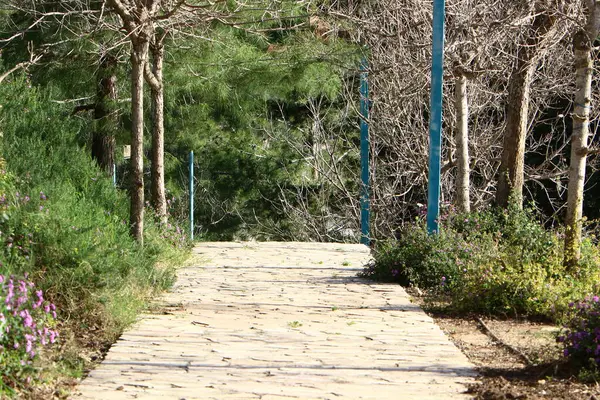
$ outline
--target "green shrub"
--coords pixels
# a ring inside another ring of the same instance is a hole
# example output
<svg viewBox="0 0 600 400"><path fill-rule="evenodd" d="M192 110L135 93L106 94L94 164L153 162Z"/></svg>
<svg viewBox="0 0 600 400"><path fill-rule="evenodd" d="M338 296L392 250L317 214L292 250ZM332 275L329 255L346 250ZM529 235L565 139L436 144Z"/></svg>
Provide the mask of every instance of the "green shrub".
<svg viewBox="0 0 600 400"><path fill-rule="evenodd" d="M442 217L444 223L440 235L428 235L422 220L401 229L398 240L384 242L377 247L375 254L375 262L366 268L363 275L371 278L429 289L430 293L442 293L450 299L452 308L464 312L480 312L498 315L525 315L558 320L565 315L570 301L594 292L596 285L600 280L600 257L598 247L588 239L584 240L582 248L582 261L576 274L569 274L562 265L562 243L559 233L549 231L536 221L532 212L512 207L505 211L497 212L493 210L468 214L447 214Z"/></svg>
<svg viewBox="0 0 600 400"><path fill-rule="evenodd" d="M80 147L78 137L85 126L78 120L66 117L67 110L49 101L51 94L42 95L18 81L0 86L0 96L3 100L0 116L3 122L3 153L6 163L2 163L0 178L0 239L4 244L0 257L0 273L5 276L29 274L30 280L59 308L58 327L71 332L77 338L79 332L96 332L96 342L109 343L139 314L151 295L169 286L174 280L174 266L186 256L189 244L175 225L158 226L150 216L145 223L145 244L142 248L129 235L127 194L113 188L111 179L98 168L85 149ZM83 363L72 363L81 369Z"/></svg>
<svg viewBox="0 0 600 400"><path fill-rule="evenodd" d="M466 240L463 235L451 230L444 230L437 235L429 235L422 223L404 227L398 240L384 242L376 249L375 262L363 274L378 280L397 282L404 285L415 285L421 288L429 289L444 290L462 277L464 269L477 262L483 255L481 251L489 252L490 248L484 248L481 242L476 245Z"/></svg>

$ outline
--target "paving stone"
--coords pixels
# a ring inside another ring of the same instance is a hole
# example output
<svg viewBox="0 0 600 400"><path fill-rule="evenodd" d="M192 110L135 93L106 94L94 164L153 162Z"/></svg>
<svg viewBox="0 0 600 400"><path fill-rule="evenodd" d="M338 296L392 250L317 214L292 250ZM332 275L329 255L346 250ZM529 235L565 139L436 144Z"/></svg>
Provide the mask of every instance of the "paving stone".
<svg viewBox="0 0 600 400"><path fill-rule="evenodd" d="M180 269L175 287L157 301L158 311L144 316L113 345L104 361L83 381L74 395L74 399L308 399L467 399L465 384L476 381L475 368L421 309L411 303L405 291L399 285L381 284L357 278L357 274L369 259L368 248L361 245L310 243L219 243L200 243L194 250L197 261L193 266Z"/></svg>

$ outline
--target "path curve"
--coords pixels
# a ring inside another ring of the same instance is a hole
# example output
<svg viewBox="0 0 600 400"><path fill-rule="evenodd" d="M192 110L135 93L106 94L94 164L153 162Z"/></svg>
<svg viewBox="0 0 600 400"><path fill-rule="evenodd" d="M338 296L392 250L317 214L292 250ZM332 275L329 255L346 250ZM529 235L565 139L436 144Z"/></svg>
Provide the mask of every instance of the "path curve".
<svg viewBox="0 0 600 400"><path fill-rule="evenodd" d="M112 346L106 358L80 385L74 399L292 399L466 399L464 384L475 381L475 369L427 315L411 303L405 291L398 285L378 284L355 277L369 257L368 249L361 245L308 243L271 243L201 243L193 250L203 262L179 270L177 284L161 300L161 311L144 316Z"/></svg>

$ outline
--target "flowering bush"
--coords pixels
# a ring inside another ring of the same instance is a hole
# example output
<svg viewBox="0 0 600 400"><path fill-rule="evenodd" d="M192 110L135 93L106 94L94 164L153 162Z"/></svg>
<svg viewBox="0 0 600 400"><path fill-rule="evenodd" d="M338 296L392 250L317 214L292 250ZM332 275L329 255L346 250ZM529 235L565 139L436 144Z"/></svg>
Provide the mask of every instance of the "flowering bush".
<svg viewBox="0 0 600 400"><path fill-rule="evenodd" d="M574 303L570 303L569 306L573 313L572 317L566 328L566 334L563 336L559 336L558 341L564 343L564 355L577 364L581 366L596 368L600 366L600 299L598 296L588 297L582 301Z"/></svg>
<svg viewBox="0 0 600 400"><path fill-rule="evenodd" d="M55 305L44 300L42 290L36 290L35 284L28 280L26 276L22 279L0 275L0 364L2 368L0 375L0 393L5 389L31 379L34 369L32 363L36 356L40 347L55 343L59 334L52 329L56 316L56 309Z"/></svg>

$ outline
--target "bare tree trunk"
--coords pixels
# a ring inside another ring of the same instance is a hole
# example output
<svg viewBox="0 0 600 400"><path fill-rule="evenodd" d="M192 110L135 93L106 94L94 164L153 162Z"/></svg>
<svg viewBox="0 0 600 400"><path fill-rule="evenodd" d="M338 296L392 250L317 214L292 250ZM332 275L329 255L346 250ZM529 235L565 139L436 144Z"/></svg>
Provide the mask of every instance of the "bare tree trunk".
<svg viewBox="0 0 600 400"><path fill-rule="evenodd" d="M456 79L455 98L455 105L457 117L456 146L457 167L456 188L456 205L459 212L470 212L470 173L469 160L468 137L468 119L469 115L467 91L467 78L463 73L459 73Z"/></svg>
<svg viewBox="0 0 600 400"><path fill-rule="evenodd" d="M573 127L571 139L571 153L569 175L564 253L564 265L572 269L579 263L582 231L583 205L584 186L586 173L586 162L588 151L589 122L590 117L592 76L594 67L592 50L594 46L594 42L599 33L600 21L600 0L589 0L588 5L588 15L585 29L578 32L574 37L573 43L574 47L574 57L576 72L576 90L574 102L573 121Z"/></svg>
<svg viewBox="0 0 600 400"><path fill-rule="evenodd" d="M536 65L529 57L523 58L519 56L516 68L513 72L509 81L509 89L507 119L503 143L503 149L499 174L496 201L497 205L503 208L507 207L512 195L517 207L522 207L524 176L524 164L526 137L528 128L528 118L531 82Z"/></svg>
<svg viewBox="0 0 600 400"><path fill-rule="evenodd" d="M528 118L531 82L539 60L543 55L554 30L555 22L555 17L548 14L548 5L543 1L531 1L535 15L529 31L527 40L518 48L516 65L511 74L509 81L507 105L507 119L503 143L503 148L496 195L496 202L498 206L506 208L511 198L520 209L523 204L524 166L525 149L528 126Z"/></svg>
<svg viewBox="0 0 600 400"><path fill-rule="evenodd" d="M109 55L104 55L100 62L98 77L98 84L96 100L94 111L94 117L96 121L96 125L92 137L92 156L103 170L109 174L112 174L115 161L115 150L116 144L115 133L117 125L117 114L114 106L117 99L117 78L114 70L116 66L116 59Z"/></svg>
<svg viewBox="0 0 600 400"><path fill-rule="evenodd" d="M152 68L153 80L151 81L152 115L153 130L152 135L152 152L151 159L152 163L151 172L151 185L152 205L161 223L167 223L167 213L164 170L164 97L163 74L164 45L162 40L157 40L151 47L153 62Z"/></svg>
<svg viewBox="0 0 600 400"><path fill-rule="evenodd" d="M131 199L130 208L130 228L132 236L143 245L144 212L144 190L143 167L143 152L144 112L143 102L144 92L144 69L148 57L149 43L148 39L141 35L132 40L132 52L131 56L132 74L131 78L132 84L132 122L131 145L131 180L130 195Z"/></svg>

